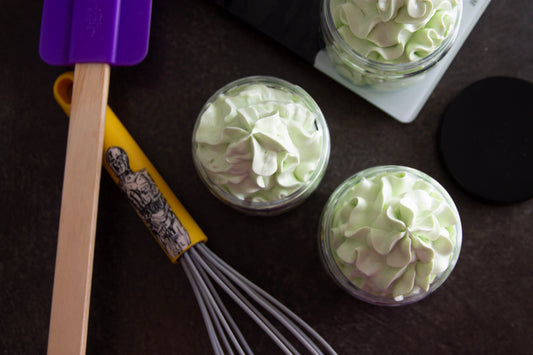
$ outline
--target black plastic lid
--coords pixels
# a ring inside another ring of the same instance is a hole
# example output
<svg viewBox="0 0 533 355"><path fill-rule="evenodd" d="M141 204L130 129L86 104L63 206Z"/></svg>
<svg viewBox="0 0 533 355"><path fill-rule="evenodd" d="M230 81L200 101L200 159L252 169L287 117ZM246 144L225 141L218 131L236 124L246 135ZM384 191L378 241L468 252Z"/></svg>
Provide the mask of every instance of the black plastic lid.
<svg viewBox="0 0 533 355"><path fill-rule="evenodd" d="M524 80L507 77L494 77L481 80L465 88L449 105L442 119L440 134L440 150L446 167L459 184L471 194L486 201L504 203L520 202L533 197L533 84Z"/></svg>

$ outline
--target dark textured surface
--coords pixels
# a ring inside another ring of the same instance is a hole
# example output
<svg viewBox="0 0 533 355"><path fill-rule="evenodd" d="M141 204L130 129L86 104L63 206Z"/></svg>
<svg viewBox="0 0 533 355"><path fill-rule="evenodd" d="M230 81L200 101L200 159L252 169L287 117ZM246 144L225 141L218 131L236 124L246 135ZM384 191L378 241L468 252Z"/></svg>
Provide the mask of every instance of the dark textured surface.
<svg viewBox="0 0 533 355"><path fill-rule="evenodd" d="M514 205L491 205L477 200L462 191L446 171L438 153L437 137L440 118L449 102L466 86L488 76L507 75L533 81L533 4L528 0L493 0L415 122L402 125L311 67L308 63L207 0L187 1L154 1L151 47L147 59L137 67L112 69L109 103L207 235L209 248L298 313L342 353L525 354L531 352L533 327L533 241L533 200ZM66 69L44 65L37 54L41 1L6 0L0 14L2 26L1 107L1 158L0 297L0 351L4 354L44 354L46 349L68 120L50 95L53 80ZM364 168L384 164L400 164L415 167L433 176L449 190L461 213L464 233L462 255L449 280L426 300L401 308L380 308L357 301L334 286L320 266L316 244L316 233L319 214L330 193L347 177ZM282 216L270 218L247 217L222 205L203 187L194 170L190 150L192 125L204 101L217 89L231 80L254 74L275 75L304 87L315 99L328 119L332 141L331 164L319 189L299 208ZM87 353L92 354L211 354L211 350L199 309L181 267L170 263L107 175L102 177ZM269 339L256 326L242 326L258 354L276 353ZM247 317L231 308L238 321L248 325Z"/></svg>

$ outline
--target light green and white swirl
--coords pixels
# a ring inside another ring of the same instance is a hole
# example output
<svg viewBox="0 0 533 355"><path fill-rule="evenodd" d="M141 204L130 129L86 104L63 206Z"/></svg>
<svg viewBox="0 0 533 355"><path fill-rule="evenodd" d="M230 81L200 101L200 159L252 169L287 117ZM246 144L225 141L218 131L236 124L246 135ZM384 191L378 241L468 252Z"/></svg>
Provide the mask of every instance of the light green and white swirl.
<svg viewBox="0 0 533 355"><path fill-rule="evenodd" d="M308 181L318 165L322 151L323 132L317 128L315 113L307 107L301 96L263 83L245 84L220 95L210 103L200 118L194 139L196 144L196 156L211 180L226 191L240 199L257 202L274 201L286 197Z"/></svg>
<svg viewBox="0 0 533 355"><path fill-rule="evenodd" d="M335 26L346 43L356 52L366 58L383 63L393 64L413 62L428 55L439 47L453 30L458 14L458 8L462 4L457 0L331 0L331 11Z"/></svg>
<svg viewBox="0 0 533 355"><path fill-rule="evenodd" d="M457 242L457 226L460 222L455 207L451 206L439 191L429 183L408 172L386 172L379 175L364 179L341 196L332 220L331 229L331 245L336 262L344 275L359 288L379 296L392 297L397 301L402 301L405 297L427 291L434 280L448 269L452 260L454 248Z"/></svg>

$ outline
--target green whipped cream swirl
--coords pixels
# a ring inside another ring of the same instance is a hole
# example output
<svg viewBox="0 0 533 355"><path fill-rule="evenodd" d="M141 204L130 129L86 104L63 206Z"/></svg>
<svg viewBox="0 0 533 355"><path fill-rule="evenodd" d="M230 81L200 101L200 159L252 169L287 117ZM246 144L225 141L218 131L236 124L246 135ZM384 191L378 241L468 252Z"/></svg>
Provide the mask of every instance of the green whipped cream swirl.
<svg viewBox="0 0 533 355"><path fill-rule="evenodd" d="M263 82L249 82L222 92L208 103L199 117L194 137L196 158L211 181L225 191L241 200L260 202L280 200L294 192L309 181L316 169L321 168L320 163L325 133L317 127L317 114L302 96L281 87Z"/></svg>
<svg viewBox="0 0 533 355"><path fill-rule="evenodd" d="M391 297L398 302L409 296L427 292L434 280L452 269L458 255L454 253L456 246L460 246L460 222L457 210L450 197L446 197L430 182L432 178L423 179L408 171L390 170L365 178L345 191L336 203L331 223L330 243L335 261L346 278L358 288L375 295L383 297Z"/></svg>
<svg viewBox="0 0 533 355"><path fill-rule="evenodd" d="M459 8L462 4L461 0L331 0L330 6L334 24L344 41L358 54L368 59L387 64L409 63L427 56L441 46L446 38L453 32L459 12Z"/></svg>

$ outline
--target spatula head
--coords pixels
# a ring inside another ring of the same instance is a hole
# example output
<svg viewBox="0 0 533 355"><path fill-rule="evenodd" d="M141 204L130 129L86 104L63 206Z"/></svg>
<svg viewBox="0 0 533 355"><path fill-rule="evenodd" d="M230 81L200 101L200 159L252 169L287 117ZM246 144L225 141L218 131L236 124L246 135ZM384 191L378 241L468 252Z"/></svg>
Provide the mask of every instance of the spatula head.
<svg viewBox="0 0 533 355"><path fill-rule="evenodd" d="M148 48L151 12L151 0L44 0L41 26L39 52L42 59L47 63L53 65L72 65L76 63L108 63L112 65L135 65L142 61L147 54Z"/></svg>

